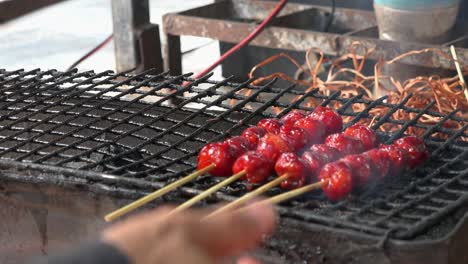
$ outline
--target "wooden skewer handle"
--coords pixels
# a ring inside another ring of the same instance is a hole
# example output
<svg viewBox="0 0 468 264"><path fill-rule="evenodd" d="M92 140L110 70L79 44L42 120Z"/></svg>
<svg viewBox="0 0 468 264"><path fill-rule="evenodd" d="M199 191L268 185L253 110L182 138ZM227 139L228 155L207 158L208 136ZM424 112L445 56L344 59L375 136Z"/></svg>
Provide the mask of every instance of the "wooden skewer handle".
<svg viewBox="0 0 468 264"><path fill-rule="evenodd" d="M272 197L264 201L273 204L277 204L282 202L296 197L304 194L313 190L315 190L320 188L327 182L325 181L320 181L315 183L307 185L297 189L280 194Z"/></svg>
<svg viewBox="0 0 468 264"><path fill-rule="evenodd" d="M119 217L120 217L136 209L157 198L185 184L203 174L213 169L216 165L212 164L208 166L189 175L166 186L131 203L111 213L107 214L104 218L107 222L112 221Z"/></svg>
<svg viewBox="0 0 468 264"><path fill-rule="evenodd" d="M321 181L316 183L307 185L303 187L274 196L270 198L248 206L240 209L238 210L246 210L252 206L256 206L256 205L264 203L273 204L277 204L304 194L313 190L321 188L327 181L325 180L326 181Z"/></svg>
<svg viewBox="0 0 468 264"><path fill-rule="evenodd" d="M175 208L171 213L175 213L181 211L190 207L195 204L204 199L213 193L217 191L223 187L228 185L235 181L244 176L246 172L242 171L238 173L233 175L219 183L215 185L201 193Z"/></svg>
<svg viewBox="0 0 468 264"><path fill-rule="evenodd" d="M466 85L465 79L464 79L463 75L458 58L455 48L452 44L450 47L450 48L452 56L455 62L456 69L461 83L462 84L462 88L464 91L465 96L468 103L468 88Z"/></svg>
<svg viewBox="0 0 468 264"><path fill-rule="evenodd" d="M319 182L307 185L297 189L280 194L260 202L260 203L264 203L277 204L282 202L296 197L304 194L313 190L315 190L320 188L328 181L321 181ZM246 207L243 208L239 210L245 210ZM255 205L250 205L252 206L256 205L254 204Z"/></svg>
<svg viewBox="0 0 468 264"><path fill-rule="evenodd" d="M252 199L264 193L270 189L278 185L282 182L287 179L288 176L289 175L285 174L266 184L265 184L253 191L246 194L240 198L218 209L212 213L205 217L209 218L229 210L234 209Z"/></svg>
<svg viewBox="0 0 468 264"><path fill-rule="evenodd" d="M369 122L368 128L372 128L372 126L377 118L379 116L376 116L378 115L374 116L370 123Z"/></svg>

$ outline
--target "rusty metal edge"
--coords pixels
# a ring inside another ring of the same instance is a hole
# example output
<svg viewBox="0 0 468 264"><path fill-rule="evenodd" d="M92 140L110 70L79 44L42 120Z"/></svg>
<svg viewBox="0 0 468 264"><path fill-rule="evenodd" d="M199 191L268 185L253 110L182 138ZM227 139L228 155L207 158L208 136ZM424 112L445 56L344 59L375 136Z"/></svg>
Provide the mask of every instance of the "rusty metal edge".
<svg viewBox="0 0 468 264"><path fill-rule="evenodd" d="M63 2L66 0L8 0L6 1L0 1L0 23L6 22L28 14L30 13L57 3Z"/></svg>
<svg viewBox="0 0 468 264"><path fill-rule="evenodd" d="M0 160L0 182L6 180L38 184L47 183L57 185L62 187L89 186L100 186L105 193L112 194L112 189L116 190L117 185L124 190L131 190L132 193L140 195L145 195L152 190L163 187L166 183L158 182L150 182L136 178L130 178L98 172L90 171L85 171L77 169L60 167L49 165L31 163L8 160ZM455 230L463 227L463 221L460 221L452 231L436 239L426 239L424 243L414 242L408 242L407 240L391 239L392 243L400 245L414 244L437 243L448 240L457 231ZM343 232L347 234L358 234L367 240L374 239L380 236L358 233L352 230ZM199 190L188 187L183 187L179 189L186 195L191 195L198 194ZM231 200L237 198L232 196L215 194L218 199L227 200ZM467 211L461 219L467 220L465 229L468 231L468 213ZM320 225L315 226L322 228L328 228ZM136 196L132 196L124 198L133 198ZM468 203L465 208L460 209L468 209ZM284 211L280 205L280 211ZM310 224L308 222L304 229ZM109 189L109 184L113 187Z"/></svg>
<svg viewBox="0 0 468 264"><path fill-rule="evenodd" d="M431 49L439 49L443 52L450 54L449 47L442 46L428 45L417 43L402 43L377 39L320 32L273 26L266 29L255 39L251 43L251 45L297 51L305 51L310 48L320 48L325 54L335 56L346 54L350 45L355 42L361 43L362 47L376 50L369 59L380 60L378 59L388 60L405 53L416 50ZM163 25L165 33L175 36L182 36L186 35L193 36L204 37L231 43L238 43L253 30L257 26L255 24L194 16L178 13L166 14L163 18ZM408 57L401 60L400 62L408 65L421 66L444 69L455 69L451 59L445 58L436 53L429 52L422 54ZM459 59L465 65L468 61L468 49L461 48L457 48Z"/></svg>
<svg viewBox="0 0 468 264"><path fill-rule="evenodd" d="M451 232L439 238L417 241L409 241L390 239L368 235L351 230L329 227L313 223L304 223L288 217L282 217L280 221L281 233L272 238L277 241L281 240L283 235L290 233L299 235L295 236L299 243L295 246L310 248L321 247L317 242L326 239L336 239L347 245L351 243L354 248L348 251L343 251L343 257L355 261L371 256L374 260L385 261L382 263L421 264L430 262L445 264L466 262L453 262L468 260L468 256L464 247L468 242L466 234L468 230L468 213L465 213ZM94 181L100 178L109 179L109 175L93 172L81 172L85 178L77 178L66 174L76 173L76 170L41 165L0 160L0 184L12 182L32 184L36 186L45 185L51 185L66 189L77 189L124 199L133 199L149 193L136 186L111 187L102 182ZM332 248L321 248L323 256L331 254L328 250L335 250ZM269 250L275 252L274 246L267 242ZM266 252L261 252L265 260L269 259ZM163 200L169 203L174 197ZM160 204L160 200L152 205ZM329 244L338 247L339 245Z"/></svg>

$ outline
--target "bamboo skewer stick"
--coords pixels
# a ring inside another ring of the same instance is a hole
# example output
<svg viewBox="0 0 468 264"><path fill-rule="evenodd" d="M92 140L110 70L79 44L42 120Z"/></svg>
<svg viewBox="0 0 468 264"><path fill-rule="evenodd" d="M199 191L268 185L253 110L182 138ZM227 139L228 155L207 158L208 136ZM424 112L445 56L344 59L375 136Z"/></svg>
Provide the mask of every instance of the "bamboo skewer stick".
<svg viewBox="0 0 468 264"><path fill-rule="evenodd" d="M233 175L219 183L213 186L201 193L180 205L173 210L172 213L175 213L183 210L188 208L207 197L213 193L217 191L223 187L228 185L242 177L247 173L244 171L242 171L238 173Z"/></svg>
<svg viewBox="0 0 468 264"><path fill-rule="evenodd" d="M327 180L323 181L321 181L311 184L304 186L300 188L283 193L272 197L262 201L259 202L262 203L278 204L282 202L296 197L302 195L306 193L320 188L325 184L326 184Z"/></svg>
<svg viewBox="0 0 468 264"><path fill-rule="evenodd" d="M228 210L234 209L254 198L257 197L270 189L278 185L282 182L287 179L288 175L289 174L285 174L275 179L253 191L248 193L236 200L235 200L228 204L218 209L206 217L207 218L217 215Z"/></svg>
<svg viewBox="0 0 468 264"><path fill-rule="evenodd" d="M124 215L136 209L157 198L162 196L167 193L189 182L201 175L213 169L216 165L212 164L202 169L197 171L196 171L191 174L168 185L162 188L127 205L111 213L107 214L104 218L107 222L112 221L119 217Z"/></svg>
<svg viewBox="0 0 468 264"><path fill-rule="evenodd" d="M450 48L452 56L454 60L457 72L464 91L465 96L468 103L468 89L466 85L465 79L464 79L458 59L458 57L455 49L453 45L451 45Z"/></svg>
<svg viewBox="0 0 468 264"><path fill-rule="evenodd" d="M371 128L372 128L372 126L377 118L378 117L376 114L376 117L375 115L369 124L368 127Z"/></svg>
<svg viewBox="0 0 468 264"><path fill-rule="evenodd" d="M278 204L282 202L296 197L304 194L313 190L319 189L320 188L325 184L326 184L327 180L323 180L325 181L321 181L311 184L307 185L297 189L283 193L261 201L240 209L238 210L245 210L250 207L253 206L264 203L273 204Z"/></svg>

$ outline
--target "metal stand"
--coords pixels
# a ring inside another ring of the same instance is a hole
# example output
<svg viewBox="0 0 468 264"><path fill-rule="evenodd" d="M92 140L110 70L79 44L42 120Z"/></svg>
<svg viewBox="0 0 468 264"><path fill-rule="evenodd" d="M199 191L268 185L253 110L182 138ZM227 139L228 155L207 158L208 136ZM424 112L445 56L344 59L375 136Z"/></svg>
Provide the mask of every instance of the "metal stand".
<svg viewBox="0 0 468 264"><path fill-rule="evenodd" d="M229 71L227 75L233 74L243 77L259 60L251 63L248 59L254 57L259 48L276 49L273 55L282 50L286 51L303 52L314 47L319 47L327 56L340 56L349 52L349 47L352 43L359 42L363 48L376 50L368 59L374 60L384 59L389 60L407 52L429 48L438 48L448 54L450 45L455 45L460 62L466 63L468 59L468 51L466 47L468 42L468 36L463 27L455 27L448 40L439 45L379 39L378 28L374 12L338 7L334 15L334 21L327 33L323 27L328 19L330 7L308 3L324 3L320 0L310 0L305 4L288 3L275 19L276 20L245 48L227 62L235 71ZM168 46L166 51L169 67L175 74L180 74L180 49L179 40L180 36L194 36L208 38L220 41L224 45L228 46L239 42L253 30L256 26L277 4L273 1L245 0L227 0L177 13L166 14L163 18L164 33L168 36ZM435 53L428 53L402 59L401 63L416 67L422 67L440 70L454 70L454 64L452 60ZM258 48L254 52L244 52L252 47ZM283 67L286 71L292 67ZM345 5L352 5L351 0Z"/></svg>
<svg viewBox="0 0 468 264"><path fill-rule="evenodd" d="M163 72L163 63L159 31L159 26L155 24L150 24L149 7L149 0L112 0L112 8L114 32L114 38L116 58L116 67L118 72L133 70L140 72L154 67L158 72Z"/></svg>

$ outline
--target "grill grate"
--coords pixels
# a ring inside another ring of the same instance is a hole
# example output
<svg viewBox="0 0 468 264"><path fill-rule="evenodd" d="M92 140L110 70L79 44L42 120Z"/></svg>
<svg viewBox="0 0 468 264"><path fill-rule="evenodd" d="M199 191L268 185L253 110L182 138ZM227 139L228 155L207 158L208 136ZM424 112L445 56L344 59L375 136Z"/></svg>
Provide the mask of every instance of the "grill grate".
<svg viewBox="0 0 468 264"><path fill-rule="evenodd" d="M96 177L92 180L113 186L134 182L162 186L183 176L194 169L198 150L207 142L219 140L236 133L266 116L275 116L274 109L281 108L280 117L293 109L313 110L305 103L312 99L324 105L340 103L339 114L352 117L347 126L362 120L374 118L369 112L376 107L386 107L389 113L377 119L372 128L377 129L389 123L401 125L402 129L391 134L379 133L384 141L390 142L403 135L408 128L424 129L424 138L431 151L431 158L424 166L401 177L387 179L385 183L370 187L342 202L330 203L318 192L285 204L281 208L281 214L306 222L362 232L368 235L381 236L389 234L394 238L409 240L423 236L444 219L468 203L468 167L467 120L456 116L456 111L445 116L431 111L432 103L422 110L404 106L412 95L408 95L399 105L386 104L384 97L374 101L362 100L362 95L347 99L336 93L329 96L319 95L316 90L305 92L298 87L276 88L273 81L263 86L249 86L250 80L240 84L231 83L229 78L220 82L211 81L208 76L194 80L187 75L169 76L148 71L139 75L115 74L109 71L96 74L92 71L78 73L74 70L67 72L35 70L29 71L20 70L14 71L0 70L0 158L6 162L21 162L56 168L67 168L76 173L76 177L84 177L83 171L90 171L115 177ZM244 183L236 183L222 190L224 199L239 196L248 191ZM205 189L220 179L202 177L187 186L198 192ZM391 119L396 110L414 113L414 118L408 121ZM432 125L417 123L422 116L439 117L439 123ZM458 130L443 125L448 121L462 122L465 126ZM351 107L356 104L366 105L364 112L353 112ZM253 91L248 97L237 92L247 87ZM273 195L281 190L276 189L268 194ZM447 138L433 137L436 133ZM300 100L291 102L298 95ZM183 87L181 82L189 82Z"/></svg>

